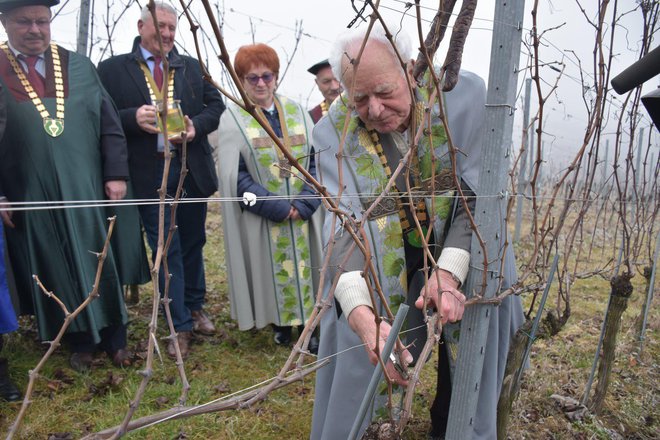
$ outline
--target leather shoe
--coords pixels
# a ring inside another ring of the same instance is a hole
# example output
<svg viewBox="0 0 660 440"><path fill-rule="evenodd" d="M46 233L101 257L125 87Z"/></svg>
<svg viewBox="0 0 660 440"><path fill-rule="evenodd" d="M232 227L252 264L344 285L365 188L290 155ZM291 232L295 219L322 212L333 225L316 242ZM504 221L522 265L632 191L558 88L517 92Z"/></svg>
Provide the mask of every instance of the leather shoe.
<svg viewBox="0 0 660 440"><path fill-rule="evenodd" d="M120 349L115 352L111 355L113 365L120 367L128 367L132 365L132 360L133 354L129 351L124 349Z"/></svg>
<svg viewBox="0 0 660 440"><path fill-rule="evenodd" d="M0 379L0 397L6 401L11 402L22 400L22 396L20 390L16 386L10 379L9 377L5 377Z"/></svg>
<svg viewBox="0 0 660 440"><path fill-rule="evenodd" d="M291 332L292 328L289 326L279 326L273 325L274 331L274 340L277 345L283 345L285 346L291 344Z"/></svg>
<svg viewBox="0 0 660 440"><path fill-rule="evenodd" d="M309 342L308 347L309 352L315 355L319 354L318 353L319 343L319 338L314 333L310 338Z"/></svg>
<svg viewBox="0 0 660 440"><path fill-rule="evenodd" d="M310 353L315 355L318 354L319 342L318 332L319 332L318 328L314 330L314 331L310 338L309 343L307 348ZM303 332L305 327L304 325L299 325L298 328L298 332L301 336Z"/></svg>
<svg viewBox="0 0 660 440"><path fill-rule="evenodd" d="M182 331L177 333L177 339L182 358L185 359L188 357L190 351L190 347L192 340L192 331ZM167 351L168 356L176 360L176 349L174 339L168 340Z"/></svg>
<svg viewBox="0 0 660 440"><path fill-rule="evenodd" d="M126 286L124 295L126 304L129 305L137 305L139 302L139 289L138 285L131 284Z"/></svg>
<svg viewBox="0 0 660 440"><path fill-rule="evenodd" d="M69 362L72 369L80 373L85 372L91 369L93 358L93 354L90 352L76 352L71 355Z"/></svg>
<svg viewBox="0 0 660 440"><path fill-rule="evenodd" d="M0 360L0 399L10 402L21 400L22 396L20 390L16 386L11 380L9 376L7 362L6 358L5 359Z"/></svg>
<svg viewBox="0 0 660 440"><path fill-rule="evenodd" d="M210 336L216 333L216 329L212 322L208 317L204 311L200 309L201 310L191 311L193 322L193 331L200 334Z"/></svg>

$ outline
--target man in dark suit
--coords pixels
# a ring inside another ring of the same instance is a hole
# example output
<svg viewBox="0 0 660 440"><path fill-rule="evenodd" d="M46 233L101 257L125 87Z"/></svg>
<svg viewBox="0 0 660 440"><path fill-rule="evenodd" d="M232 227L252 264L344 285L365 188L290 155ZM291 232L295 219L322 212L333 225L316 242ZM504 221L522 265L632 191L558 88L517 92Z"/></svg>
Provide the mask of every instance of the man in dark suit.
<svg viewBox="0 0 660 440"><path fill-rule="evenodd" d="M178 54L174 47L177 19L176 9L166 3L156 1L156 15L164 53L161 54L156 27L150 11L145 7L138 23L139 36L135 40L132 52L105 60L98 67L99 76L118 108L128 143L130 173L137 198L156 199L163 175L164 149L168 148L172 154L167 185L168 196L173 196L177 187L181 167L185 165L189 169L184 184L184 198L207 198L217 190L217 176L207 135L217 128L224 105L218 91L204 80L197 60ZM169 292L172 317L182 355L187 356L193 330L206 335L215 333L214 325L202 309L206 291L202 251L205 241L206 202L183 203L178 206L176 220L178 226L168 252L168 267L171 275ZM156 123L157 109L154 103L159 99L165 80L169 86L168 101L179 100L184 115L187 138L187 164L181 163L181 137L170 138L167 142ZM158 238L158 205L146 205L139 208L150 246L155 257ZM174 341L170 340L167 348L170 357L176 356ZM162 57L167 57L170 72L162 72ZM168 207L165 214L165 232L169 229L170 212ZM163 269L161 271L161 292L164 285Z"/></svg>

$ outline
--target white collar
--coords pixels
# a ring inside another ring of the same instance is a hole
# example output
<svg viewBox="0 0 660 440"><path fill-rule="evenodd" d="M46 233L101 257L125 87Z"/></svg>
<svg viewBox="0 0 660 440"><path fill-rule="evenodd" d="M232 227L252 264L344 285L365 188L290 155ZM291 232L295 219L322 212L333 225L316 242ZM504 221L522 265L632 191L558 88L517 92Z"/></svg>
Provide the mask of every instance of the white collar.
<svg viewBox="0 0 660 440"><path fill-rule="evenodd" d="M155 58L153 54L142 46L143 45L138 46L140 47L141 53L144 59L144 60L148 60L153 57Z"/></svg>
<svg viewBox="0 0 660 440"><path fill-rule="evenodd" d="M156 57L155 55L145 48L140 44L139 46L144 60L148 60L151 58L153 59L150 61L154 61ZM161 58L161 64L162 62L162 56Z"/></svg>

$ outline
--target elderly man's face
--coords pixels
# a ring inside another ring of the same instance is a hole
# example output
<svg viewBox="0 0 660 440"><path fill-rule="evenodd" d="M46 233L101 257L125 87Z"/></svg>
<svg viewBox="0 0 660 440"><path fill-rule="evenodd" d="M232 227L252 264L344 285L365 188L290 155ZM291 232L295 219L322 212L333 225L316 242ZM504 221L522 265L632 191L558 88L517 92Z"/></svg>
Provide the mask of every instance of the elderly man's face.
<svg viewBox="0 0 660 440"><path fill-rule="evenodd" d="M401 68L394 56L384 44L377 41L372 41L366 45L356 73L346 59L343 64L345 83L360 118L368 128L372 128L381 133L388 133L396 130L403 131L408 127L411 108L411 97L407 81Z"/></svg>
<svg viewBox="0 0 660 440"><path fill-rule="evenodd" d="M0 19L4 27L11 45L20 52L27 55L40 55L46 51L50 43L50 26L51 10L46 6L26 6L14 9L2 15Z"/></svg>
<svg viewBox="0 0 660 440"><path fill-rule="evenodd" d="M334 76L331 67L327 66L320 69L316 75L316 83L326 102L330 103L340 95L341 91L341 87L339 82Z"/></svg>
<svg viewBox="0 0 660 440"><path fill-rule="evenodd" d="M157 8L156 13L164 51L166 56L171 51L174 45L177 23L177 16L166 10ZM152 54L156 55L160 54L160 51L156 29L153 19L150 17L146 20L138 20L138 29L141 40L141 45Z"/></svg>

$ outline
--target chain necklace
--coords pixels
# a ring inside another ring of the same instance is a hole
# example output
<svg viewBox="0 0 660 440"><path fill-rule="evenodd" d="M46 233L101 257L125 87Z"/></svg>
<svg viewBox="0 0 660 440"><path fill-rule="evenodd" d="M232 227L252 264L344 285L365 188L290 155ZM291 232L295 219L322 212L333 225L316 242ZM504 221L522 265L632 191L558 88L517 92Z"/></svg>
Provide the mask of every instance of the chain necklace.
<svg viewBox="0 0 660 440"><path fill-rule="evenodd" d="M392 172L382 146L379 133L371 128L368 132L373 147L379 158L388 182L392 176ZM402 202L402 197L395 197L401 224L404 235L408 235L412 231L416 230L416 226L412 226ZM424 228L428 225L428 220L426 204L423 197L414 197L413 202L417 217ZM418 172L412 172L413 181L416 188L420 187ZM413 156L413 168L419 170L419 162L415 153ZM390 192L394 194L399 194L400 192L395 182L393 182Z"/></svg>
<svg viewBox="0 0 660 440"><path fill-rule="evenodd" d="M147 86L152 103L153 105L158 99L162 99L162 92L157 86L150 71L148 66L144 63L140 63L140 66L144 74ZM168 101L171 102L174 100L174 73L175 73L173 69L169 69L168 80Z"/></svg>
<svg viewBox="0 0 660 440"><path fill-rule="evenodd" d="M51 43L51 50L53 63L56 97L56 117L52 118L34 89L16 60L12 52L8 47L6 43L2 43L0 47L5 53L14 71L25 90L28 96L32 101L43 120L43 127L46 133L52 137L58 137L63 133L64 127L64 88L61 64L57 44Z"/></svg>

